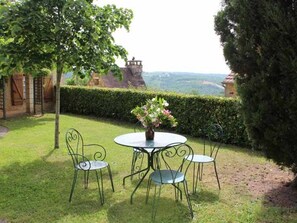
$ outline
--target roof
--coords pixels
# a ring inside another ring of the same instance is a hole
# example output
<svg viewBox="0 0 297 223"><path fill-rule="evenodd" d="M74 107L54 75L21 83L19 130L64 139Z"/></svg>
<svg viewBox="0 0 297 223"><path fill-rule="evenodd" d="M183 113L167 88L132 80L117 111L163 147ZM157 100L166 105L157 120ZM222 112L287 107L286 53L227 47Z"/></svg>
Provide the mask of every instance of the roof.
<svg viewBox="0 0 297 223"><path fill-rule="evenodd" d="M137 75L133 74L129 68L125 67L126 68L121 68L123 78L124 79L120 80L116 77L110 72L106 75L102 75L100 76L97 74L93 74L92 77L93 75L92 79L99 79L100 84L98 84L102 87L113 88L130 88L128 87L142 88L146 86L144 81L142 75ZM88 84L91 85L93 84Z"/></svg>
<svg viewBox="0 0 297 223"><path fill-rule="evenodd" d="M228 74L222 83L225 84L232 84L236 81L234 79L235 75L232 71L230 74Z"/></svg>

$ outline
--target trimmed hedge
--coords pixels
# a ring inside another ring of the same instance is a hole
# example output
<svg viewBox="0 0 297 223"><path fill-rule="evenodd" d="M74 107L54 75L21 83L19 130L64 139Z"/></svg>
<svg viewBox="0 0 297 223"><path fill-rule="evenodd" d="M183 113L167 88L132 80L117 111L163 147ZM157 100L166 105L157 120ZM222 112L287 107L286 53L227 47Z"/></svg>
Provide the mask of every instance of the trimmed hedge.
<svg viewBox="0 0 297 223"><path fill-rule="evenodd" d="M168 101L170 110L179 123L175 130L179 133L184 133L196 137L205 137L204 129L211 123L218 121L222 126L224 130L224 143L250 147L250 146L241 115L239 111L239 100L217 97L188 95L169 93L144 91L125 89L109 89L81 87L63 86L61 89L61 112L63 112L109 118L136 123L136 118L130 112L134 107L145 103L146 99L150 99L156 96L162 97Z"/></svg>

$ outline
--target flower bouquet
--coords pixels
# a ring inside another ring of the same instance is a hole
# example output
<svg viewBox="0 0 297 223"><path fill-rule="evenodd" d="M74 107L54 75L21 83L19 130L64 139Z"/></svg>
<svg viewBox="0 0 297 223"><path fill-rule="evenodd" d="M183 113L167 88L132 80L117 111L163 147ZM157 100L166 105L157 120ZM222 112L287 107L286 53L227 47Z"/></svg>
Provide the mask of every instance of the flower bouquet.
<svg viewBox="0 0 297 223"><path fill-rule="evenodd" d="M178 124L177 123L176 119L172 116L170 110L166 109L169 105L165 99L156 97L155 98L147 100L145 105L135 107L132 111L131 111L147 130L146 131L146 136L147 140L152 140L154 137L154 128L155 128L159 127L162 123L167 122L173 127L174 127Z"/></svg>

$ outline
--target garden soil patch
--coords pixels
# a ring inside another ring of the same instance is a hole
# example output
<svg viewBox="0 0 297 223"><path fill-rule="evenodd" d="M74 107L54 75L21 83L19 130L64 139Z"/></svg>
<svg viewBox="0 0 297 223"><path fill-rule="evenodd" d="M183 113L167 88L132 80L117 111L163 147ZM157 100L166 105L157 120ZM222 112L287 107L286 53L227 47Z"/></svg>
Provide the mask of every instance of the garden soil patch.
<svg viewBox="0 0 297 223"><path fill-rule="evenodd" d="M283 207L293 207L297 208L297 190L289 186L294 177L293 173L288 170L280 169L282 168L271 162L263 164L259 164L243 165L234 173L234 168L230 165L225 165L225 172L233 171L233 174L227 174L229 179L225 179L225 181L239 186L238 188L246 187L251 195L256 199L264 197L264 205L267 205Z"/></svg>

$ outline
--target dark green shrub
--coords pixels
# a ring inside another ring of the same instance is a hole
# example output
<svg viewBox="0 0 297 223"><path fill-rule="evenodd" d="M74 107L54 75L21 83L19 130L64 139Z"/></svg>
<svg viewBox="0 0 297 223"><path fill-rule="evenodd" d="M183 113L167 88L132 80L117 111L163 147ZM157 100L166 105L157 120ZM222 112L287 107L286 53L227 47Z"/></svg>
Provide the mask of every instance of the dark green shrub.
<svg viewBox="0 0 297 223"><path fill-rule="evenodd" d="M295 175L294 184L297 188L297 139L296 135L297 129L297 32L297 1L293 0L249 0L247 1L237 0L231 1L224 1L223 8L217 15L215 19L215 26L217 32L220 36L226 60L231 69L237 74L237 86L242 105L242 112L249 137L254 146L264 150L268 158L273 159L276 163L291 168Z"/></svg>
<svg viewBox="0 0 297 223"><path fill-rule="evenodd" d="M249 144L241 116L239 112L239 103L237 100L217 97L211 97L183 95L179 94L142 91L122 89L108 89L96 88L74 87L67 86L61 88L61 112L66 112L114 119L131 122L136 122L136 118L131 114L131 110L138 105L144 104L146 99L150 99L157 95L166 99L169 104L169 108L179 123L175 130L180 133L187 134L197 137L205 137L205 130L209 124L216 121L221 124L225 132L223 142L225 143L245 146L249 146Z"/></svg>

